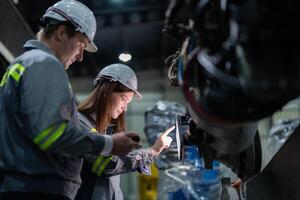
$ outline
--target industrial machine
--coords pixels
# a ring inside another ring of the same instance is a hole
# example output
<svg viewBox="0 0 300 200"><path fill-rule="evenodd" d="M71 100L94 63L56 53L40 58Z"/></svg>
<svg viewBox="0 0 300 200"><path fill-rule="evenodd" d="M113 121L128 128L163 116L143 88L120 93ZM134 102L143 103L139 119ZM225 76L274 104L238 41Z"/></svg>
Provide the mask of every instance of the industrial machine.
<svg viewBox="0 0 300 200"><path fill-rule="evenodd" d="M171 0L165 16L165 27L164 31L172 35L180 45L178 51L165 62L169 65L169 79L172 86L176 86L183 90L191 119L189 123L190 131L184 138L183 145L196 144L199 148L199 152L204 159L206 168L211 168L213 160L218 160L230 167L239 177L242 182L237 191L227 184L223 188L222 199L270 200L283 199L300 199L300 193L298 189L300 185L300 175L296 169L300 166L299 147L300 128L296 128L291 136L263 170L261 172L261 146L258 128L258 121L270 115L300 94L300 86L299 82L300 74L300 14L297 0L279 1L275 0Z"/></svg>

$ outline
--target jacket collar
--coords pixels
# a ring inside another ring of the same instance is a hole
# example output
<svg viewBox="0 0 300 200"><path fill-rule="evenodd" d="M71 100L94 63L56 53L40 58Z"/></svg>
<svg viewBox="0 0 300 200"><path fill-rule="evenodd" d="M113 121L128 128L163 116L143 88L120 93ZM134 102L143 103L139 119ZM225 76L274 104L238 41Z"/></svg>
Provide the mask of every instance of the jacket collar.
<svg viewBox="0 0 300 200"><path fill-rule="evenodd" d="M29 40L24 44L23 48L27 51L33 49L39 49L48 53L54 55L54 52L50 49L43 43L37 40L31 39L33 40Z"/></svg>

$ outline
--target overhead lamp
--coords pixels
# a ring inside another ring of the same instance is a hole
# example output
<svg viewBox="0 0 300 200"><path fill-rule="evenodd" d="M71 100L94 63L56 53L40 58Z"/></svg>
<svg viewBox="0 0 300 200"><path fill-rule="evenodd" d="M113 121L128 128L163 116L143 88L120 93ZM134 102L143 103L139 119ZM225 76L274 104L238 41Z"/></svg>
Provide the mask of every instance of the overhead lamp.
<svg viewBox="0 0 300 200"><path fill-rule="evenodd" d="M120 60L124 62L129 62L127 61L131 60L132 57L131 54L127 53L121 53L119 56L119 60Z"/></svg>
<svg viewBox="0 0 300 200"><path fill-rule="evenodd" d="M123 0L111 0L112 3L117 4L123 3Z"/></svg>

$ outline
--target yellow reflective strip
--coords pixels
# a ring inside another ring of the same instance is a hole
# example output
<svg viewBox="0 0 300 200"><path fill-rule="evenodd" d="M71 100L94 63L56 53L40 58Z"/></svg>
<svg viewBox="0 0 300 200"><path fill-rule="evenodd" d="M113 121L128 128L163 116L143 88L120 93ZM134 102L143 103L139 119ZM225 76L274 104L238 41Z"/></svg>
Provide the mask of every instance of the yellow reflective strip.
<svg viewBox="0 0 300 200"><path fill-rule="evenodd" d="M99 176L102 174L105 168L112 159L112 156L111 156L107 158L106 158L102 165L101 166L97 174Z"/></svg>
<svg viewBox="0 0 300 200"><path fill-rule="evenodd" d="M10 71L9 73L10 77L11 75L15 80L16 81L18 82L20 78L20 75L15 71Z"/></svg>
<svg viewBox="0 0 300 200"><path fill-rule="evenodd" d="M25 70L25 67L18 63L17 63L13 65L9 68L8 69L4 75L1 81L0 86L0 87L4 85L7 81L9 76L12 76L15 80L15 81L19 82L20 77L21 77Z"/></svg>
<svg viewBox="0 0 300 200"><path fill-rule="evenodd" d="M25 70L25 67L18 63L14 65L13 64L14 69L18 69L19 70L19 74L22 75Z"/></svg>
<svg viewBox="0 0 300 200"><path fill-rule="evenodd" d="M104 158L102 155L98 157L94 163L92 169L92 170L95 174L99 165L103 159Z"/></svg>
<svg viewBox="0 0 300 200"><path fill-rule="evenodd" d="M11 75L18 83L19 81L19 80L25 70L25 67L18 63L16 64L15 64L12 66L11 67L9 70L9 75Z"/></svg>
<svg viewBox="0 0 300 200"><path fill-rule="evenodd" d="M9 73L8 72L10 71L7 70L4 75L1 81L0 86L1 88L7 81Z"/></svg>
<svg viewBox="0 0 300 200"><path fill-rule="evenodd" d="M91 128L90 131L94 133L97 133L97 130L95 128Z"/></svg>
<svg viewBox="0 0 300 200"><path fill-rule="evenodd" d="M54 125L53 125L49 127L40 133L40 134L35 137L33 141L34 141L34 143L39 145L40 142L48 135L49 135L50 132L54 129Z"/></svg>
<svg viewBox="0 0 300 200"><path fill-rule="evenodd" d="M40 144L40 147L42 150L46 150L60 137L63 133L67 126L67 123L62 123L57 130L53 133L52 134L41 146Z"/></svg>

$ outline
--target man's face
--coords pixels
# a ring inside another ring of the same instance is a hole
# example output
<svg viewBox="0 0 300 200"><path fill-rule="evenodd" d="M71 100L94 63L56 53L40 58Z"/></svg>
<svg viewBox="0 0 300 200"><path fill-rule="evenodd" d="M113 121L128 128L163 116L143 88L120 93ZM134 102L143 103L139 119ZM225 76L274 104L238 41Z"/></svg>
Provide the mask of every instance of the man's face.
<svg viewBox="0 0 300 200"><path fill-rule="evenodd" d="M64 41L62 42L61 46L63 50L62 53L61 60L66 70L68 69L70 65L76 61L77 61L81 62L83 59L83 52L89 42L88 38L83 34L81 33L76 33L76 35L75 36L70 38L67 35Z"/></svg>

